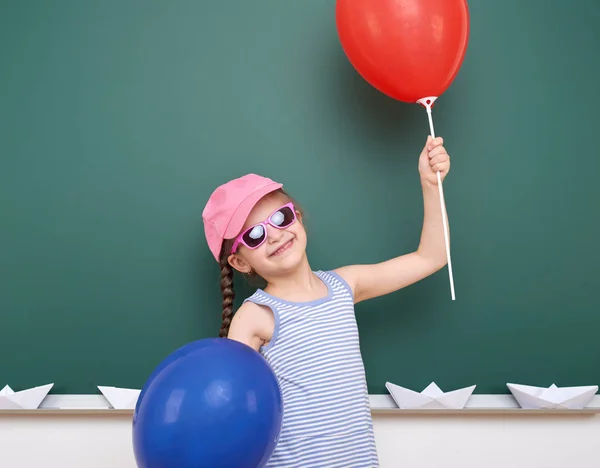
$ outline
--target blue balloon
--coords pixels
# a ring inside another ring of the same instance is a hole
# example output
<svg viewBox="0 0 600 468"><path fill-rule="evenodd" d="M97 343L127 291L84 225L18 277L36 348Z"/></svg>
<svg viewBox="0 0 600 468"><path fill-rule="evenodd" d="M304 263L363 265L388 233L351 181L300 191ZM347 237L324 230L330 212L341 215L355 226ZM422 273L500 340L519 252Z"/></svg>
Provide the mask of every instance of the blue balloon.
<svg viewBox="0 0 600 468"><path fill-rule="evenodd" d="M258 352L243 343L225 338L215 338L192 342L176 350L158 365L143 387L135 408L133 422L133 445L136 462L139 468L185 468L210 467L261 468L267 463L276 446L282 426L283 406L279 385L268 363Z"/></svg>
<svg viewBox="0 0 600 468"><path fill-rule="evenodd" d="M179 358L184 356L197 349L200 343L201 342L191 342L175 350L157 366L147 380L138 397L133 416L134 422L137 417L138 411L148 387L151 382L161 373L164 368Z"/></svg>

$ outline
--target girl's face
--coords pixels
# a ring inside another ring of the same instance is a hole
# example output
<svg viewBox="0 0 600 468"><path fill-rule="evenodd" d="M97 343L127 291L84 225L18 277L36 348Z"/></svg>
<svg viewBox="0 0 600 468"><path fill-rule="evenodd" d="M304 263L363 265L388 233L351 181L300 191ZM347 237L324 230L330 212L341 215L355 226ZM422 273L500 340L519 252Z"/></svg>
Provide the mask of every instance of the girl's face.
<svg viewBox="0 0 600 468"><path fill-rule="evenodd" d="M262 198L256 205L248 217L241 233L245 232L256 225L246 236L247 240L259 242L264 235L264 240L258 248L251 249L242 243L238 244L236 253L229 256L229 262L234 268L243 273L249 273L253 271L265 279L283 274L293 270L304 260L307 241L306 233L299 212L295 212L296 219L288 227L278 228L269 223L269 219L276 225L288 223L292 218L292 211L283 207L291 201L279 192ZM263 223L262 227L257 225Z"/></svg>

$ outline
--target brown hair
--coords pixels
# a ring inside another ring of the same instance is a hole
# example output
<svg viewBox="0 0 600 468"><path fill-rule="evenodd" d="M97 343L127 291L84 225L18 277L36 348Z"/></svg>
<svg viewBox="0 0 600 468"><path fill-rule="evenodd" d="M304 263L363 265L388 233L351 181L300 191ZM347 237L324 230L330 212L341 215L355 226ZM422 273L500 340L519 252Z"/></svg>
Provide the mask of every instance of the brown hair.
<svg viewBox="0 0 600 468"><path fill-rule="evenodd" d="M222 308L222 322L219 334L219 337L223 338L228 336L230 326L233 315L235 294L233 282L234 274L234 270L228 260L234 241L233 239L226 239L223 243L219 260L220 270L220 287L223 295ZM295 208L303 217L303 211L297 204L283 189L280 189L265 196L283 195L283 196L294 203ZM253 279L260 278L256 273L253 272L246 276Z"/></svg>
<svg viewBox="0 0 600 468"><path fill-rule="evenodd" d="M234 242L233 240L224 240L219 261L221 271L220 276L220 285L223 297L222 306L222 322L219 337L227 337L233 314L233 304L235 297L235 293L233 287L233 279L234 273L232 268L228 261L229 253L230 252Z"/></svg>

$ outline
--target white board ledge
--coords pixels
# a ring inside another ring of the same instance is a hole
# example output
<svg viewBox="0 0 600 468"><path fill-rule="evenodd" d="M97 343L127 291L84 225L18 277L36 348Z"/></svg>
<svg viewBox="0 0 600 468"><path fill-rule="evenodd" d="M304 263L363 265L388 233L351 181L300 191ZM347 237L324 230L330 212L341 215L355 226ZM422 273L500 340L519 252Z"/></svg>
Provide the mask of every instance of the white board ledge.
<svg viewBox="0 0 600 468"><path fill-rule="evenodd" d="M513 396L509 394L475 394L470 397L463 409L400 409L389 394L375 394L369 396L372 410L373 413L408 414L469 414L494 413L527 414L572 414L576 413L591 414L600 414L600 395L595 395L591 402L585 408L579 409L525 409L521 408Z"/></svg>
<svg viewBox="0 0 600 468"><path fill-rule="evenodd" d="M491 414L496 413L515 414L600 414L600 395L595 395L587 407L580 409L522 409L511 394L488 394L472 395L463 409L399 409L389 394L373 394L369 396L372 414L386 414L400 416L406 414L414 415L419 414L452 414L456 415L473 414ZM95 414L132 416L133 409L113 409L102 394L78 395L72 395L50 394L44 400L38 409L29 410L21 409L0 410L0 415L42 415Z"/></svg>

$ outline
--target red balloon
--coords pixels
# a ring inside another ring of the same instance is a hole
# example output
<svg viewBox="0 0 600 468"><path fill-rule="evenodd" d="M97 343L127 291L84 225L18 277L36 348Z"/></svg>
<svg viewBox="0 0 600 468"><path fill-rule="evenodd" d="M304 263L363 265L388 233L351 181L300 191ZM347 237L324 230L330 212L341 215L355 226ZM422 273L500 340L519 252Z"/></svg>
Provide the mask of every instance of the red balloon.
<svg viewBox="0 0 600 468"><path fill-rule="evenodd" d="M341 44L350 62L361 76L378 90L397 100L414 103L423 98L440 96L450 85L461 67L467 47L469 35L469 15L466 0L336 0L336 23Z"/></svg>

